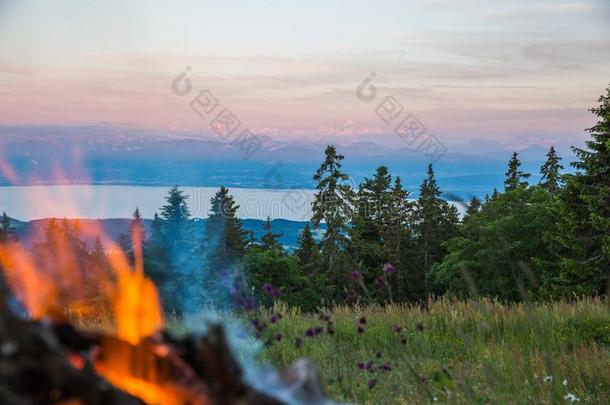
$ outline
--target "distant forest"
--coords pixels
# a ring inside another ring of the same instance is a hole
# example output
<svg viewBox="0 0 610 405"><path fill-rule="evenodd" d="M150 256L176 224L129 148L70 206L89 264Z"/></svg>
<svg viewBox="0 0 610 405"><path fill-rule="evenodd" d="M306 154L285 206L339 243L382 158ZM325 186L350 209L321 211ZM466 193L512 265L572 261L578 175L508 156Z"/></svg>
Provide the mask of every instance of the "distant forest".
<svg viewBox="0 0 610 405"><path fill-rule="evenodd" d="M221 187L211 201L211 211L201 238L195 237L194 223L186 203L188 196L177 187L170 190L148 233L144 231L141 215L136 208L129 230L117 243L134 260L134 235L143 235L144 271L159 287L166 310L181 313L209 304L252 308L259 305L270 305L277 299L306 310L337 303L425 302L429 297L448 295L460 297L495 297L507 301L565 299L606 294L609 288L610 258L610 87L599 99L599 106L590 110L599 120L589 131L591 137L585 149L575 148L574 173L563 173L562 159L551 146L537 184L529 184L530 173L522 171L519 155L515 152L507 165L503 190L497 190L483 199L472 198L462 219L456 208L443 199L431 164L420 186L418 198L414 201L403 187L400 177L393 177L386 166L381 166L355 188L347 181L349 177L342 169L343 156L331 144L326 148L323 162L313 176L317 191L313 204L313 216L300 235L298 248L288 253L281 244L269 218L263 236L258 239L244 229L236 213L238 206L227 188ZM45 268L57 267L57 243L72 245L93 292L96 272L108 271L107 254L98 241L92 250L88 250L76 222L51 220L46 227L44 240L33 247L39 265ZM18 239L5 213L0 228L0 243L13 243ZM321 240L314 239L313 232L325 224Z"/></svg>

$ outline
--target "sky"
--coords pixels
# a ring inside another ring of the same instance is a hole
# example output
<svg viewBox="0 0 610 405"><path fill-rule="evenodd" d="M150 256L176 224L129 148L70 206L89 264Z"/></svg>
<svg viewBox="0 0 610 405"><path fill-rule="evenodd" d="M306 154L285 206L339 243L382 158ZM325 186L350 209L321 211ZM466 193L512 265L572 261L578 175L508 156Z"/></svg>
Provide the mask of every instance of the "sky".
<svg viewBox="0 0 610 405"><path fill-rule="evenodd" d="M394 130L376 114L376 107L391 95L431 133L450 143L475 139L546 144L560 140L583 139L594 118L587 112L610 82L610 3L606 0L520 0L499 2L435 0L395 1L186 1L0 0L0 126L59 126L102 125L177 133L209 130L209 116L204 119L191 110L190 101L206 88L250 130L276 137L322 137L337 134L355 138L367 134L387 134ZM193 89L186 97L172 93L172 82L185 68ZM375 100L366 102L355 95L359 85L374 72Z"/></svg>

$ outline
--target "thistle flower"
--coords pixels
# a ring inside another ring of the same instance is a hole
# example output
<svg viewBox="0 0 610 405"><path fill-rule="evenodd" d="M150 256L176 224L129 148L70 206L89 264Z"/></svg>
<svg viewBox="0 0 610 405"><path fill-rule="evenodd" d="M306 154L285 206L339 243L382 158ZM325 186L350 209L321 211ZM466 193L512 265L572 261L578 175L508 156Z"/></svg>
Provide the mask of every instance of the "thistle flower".
<svg viewBox="0 0 610 405"><path fill-rule="evenodd" d="M396 272L396 268L391 264L389 263L385 263L383 267L383 271L387 274L391 274Z"/></svg>
<svg viewBox="0 0 610 405"><path fill-rule="evenodd" d="M357 365L358 368L362 370L363 369L365 368L365 363L361 362L360 361Z"/></svg>
<svg viewBox="0 0 610 405"><path fill-rule="evenodd" d="M399 334L402 330L402 327L399 325L395 325L394 328L395 333Z"/></svg>
<svg viewBox="0 0 610 405"><path fill-rule="evenodd" d="M307 337L313 337L314 335L314 329L310 327L306 330L305 335Z"/></svg>
<svg viewBox="0 0 610 405"><path fill-rule="evenodd" d="M359 334L363 334L365 330L364 327L360 326L358 326L357 329L357 333Z"/></svg>
<svg viewBox="0 0 610 405"><path fill-rule="evenodd" d="M377 277L375 280L375 285L379 288L380 288L385 286L385 280L381 277Z"/></svg>
<svg viewBox="0 0 610 405"><path fill-rule="evenodd" d="M416 328L416 329L418 332L422 332L424 331L424 327L423 323L419 322L421 323L417 323Z"/></svg>
<svg viewBox="0 0 610 405"><path fill-rule="evenodd" d="M321 326L319 326L314 329L314 334L316 335L320 335L324 330L325 329Z"/></svg>
<svg viewBox="0 0 610 405"><path fill-rule="evenodd" d="M354 281L359 281L361 276L360 272L356 271L352 271L350 275L351 279Z"/></svg>
<svg viewBox="0 0 610 405"><path fill-rule="evenodd" d="M359 319L358 323L361 325L365 325L367 324L367 320L365 316L361 316Z"/></svg>
<svg viewBox="0 0 610 405"><path fill-rule="evenodd" d="M274 314L270 319L271 324L272 323L276 323L277 322L277 318Z"/></svg>
<svg viewBox="0 0 610 405"><path fill-rule="evenodd" d="M368 388L371 389L375 387L377 385L378 381L376 378L373 378L369 380L368 384Z"/></svg>
<svg viewBox="0 0 610 405"><path fill-rule="evenodd" d="M279 342L282 340L283 336L283 335L279 333L275 335L275 339L278 343Z"/></svg>
<svg viewBox="0 0 610 405"><path fill-rule="evenodd" d="M333 335L335 334L335 330L332 326L328 326L327 328L327 332L329 335Z"/></svg>

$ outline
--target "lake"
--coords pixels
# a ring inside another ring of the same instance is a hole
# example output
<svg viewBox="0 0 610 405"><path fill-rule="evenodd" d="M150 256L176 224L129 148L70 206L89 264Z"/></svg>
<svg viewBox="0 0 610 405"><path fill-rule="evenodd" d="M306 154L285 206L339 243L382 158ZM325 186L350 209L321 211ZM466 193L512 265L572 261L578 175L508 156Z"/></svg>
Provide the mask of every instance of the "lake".
<svg viewBox="0 0 610 405"><path fill-rule="evenodd" d="M54 217L83 218L126 218L131 216L137 206L145 218L151 218L165 202L165 198L170 187L152 186L86 185L37 185L35 186L14 186L0 187L0 210L5 211L10 217L21 220L29 220ZM268 216L298 221L308 220L311 216L310 205L314 195L314 190L275 190L240 188L231 188L230 192L240 206L237 214L242 218L264 219ZM188 203L192 216L206 218L210 209L210 200L219 188L212 187L182 187L181 189L189 196Z"/></svg>
<svg viewBox="0 0 610 405"><path fill-rule="evenodd" d="M35 186L12 186L0 187L0 210L5 211L10 217L21 220L29 220L54 217L83 218L129 218L137 206L145 218L151 218L165 202L165 198L170 187L158 186L87 185L37 185ZM311 216L311 204L316 190L302 189L273 189L231 188L230 192L240 206L237 214L242 218L266 219L268 215L274 219L285 219L297 221L308 221ZM192 215L201 218L207 217L210 209L210 200L218 189L214 187L182 187L181 189L189 196L188 205ZM462 215L465 207L454 203Z"/></svg>

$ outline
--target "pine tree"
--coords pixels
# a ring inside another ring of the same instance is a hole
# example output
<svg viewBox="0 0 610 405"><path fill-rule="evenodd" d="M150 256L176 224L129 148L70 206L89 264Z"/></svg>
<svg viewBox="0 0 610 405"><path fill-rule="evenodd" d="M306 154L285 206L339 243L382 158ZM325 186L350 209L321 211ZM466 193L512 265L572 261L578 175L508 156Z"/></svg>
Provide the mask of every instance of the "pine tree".
<svg viewBox="0 0 610 405"><path fill-rule="evenodd" d="M508 164L508 171L506 172L505 189L507 191L511 191L516 189L520 187L527 187L528 185L527 178L529 178L530 174L524 172L519 169L521 163L518 157L518 153L514 152Z"/></svg>
<svg viewBox="0 0 610 405"><path fill-rule="evenodd" d="M416 271L413 289L413 298L422 299L433 290L427 284L426 279L433 264L443 259L446 252L442 245L447 240L451 238L456 232L459 219L457 209L442 199L440 189L437 184L431 163L428 168L427 178L422 183L420 187L420 194L416 204L414 229L416 234L417 244L420 254L419 266Z"/></svg>
<svg viewBox="0 0 610 405"><path fill-rule="evenodd" d="M319 247L312 235L309 223L307 223L299 236L298 243L298 247L295 251L295 255L298 257L301 268L306 269L305 272L309 273L315 270L319 264L320 256Z"/></svg>
<svg viewBox="0 0 610 405"><path fill-rule="evenodd" d="M561 186L561 181L559 171L564 168L559 162L561 159L556 153L554 146L551 146L547 154L547 160L540 170L541 176L540 185L549 192L554 195L557 194Z"/></svg>
<svg viewBox="0 0 610 405"><path fill-rule="evenodd" d="M578 160L572 164L577 170L576 174L564 175L565 186L560 193L560 212L559 230L557 234L555 249L559 259L559 268L555 278L548 283L549 295L570 297L608 293L610 289L610 137L610 86L599 99L599 106L590 110L598 119L597 124L587 130L592 138L586 142L586 149L573 148Z"/></svg>
<svg viewBox="0 0 610 405"><path fill-rule="evenodd" d="M261 238L261 246L262 250L273 250L275 249L281 252L283 248L281 244L277 239L283 235L277 234L272 232L272 222L270 217L268 216L264 224L263 223L263 228L265 232Z"/></svg>
<svg viewBox="0 0 610 405"><path fill-rule="evenodd" d="M352 217L353 192L351 186L345 183L348 179L348 175L341 171L341 161L345 158L337 153L334 146L328 145L325 151L325 160L312 178L317 182L316 187L317 191L312 206L313 214L311 222L316 230L323 221L326 225L326 230L321 242L321 266L330 274L337 270L335 266L345 251L347 244L347 229ZM338 274L333 274L337 280L342 277Z"/></svg>
<svg viewBox="0 0 610 405"><path fill-rule="evenodd" d="M15 231L15 229L12 225L10 219L4 211L2 217L0 224L0 244L14 243L18 242L18 237Z"/></svg>
<svg viewBox="0 0 610 405"><path fill-rule="evenodd" d="M206 225L204 241L204 248L207 253L208 267L212 270L224 271L238 262L243 256L248 243L247 236L248 232L243 230L241 220L237 217L236 212L239 207L235 202L234 198L229 194L229 190L222 185L211 201L211 211Z"/></svg>

